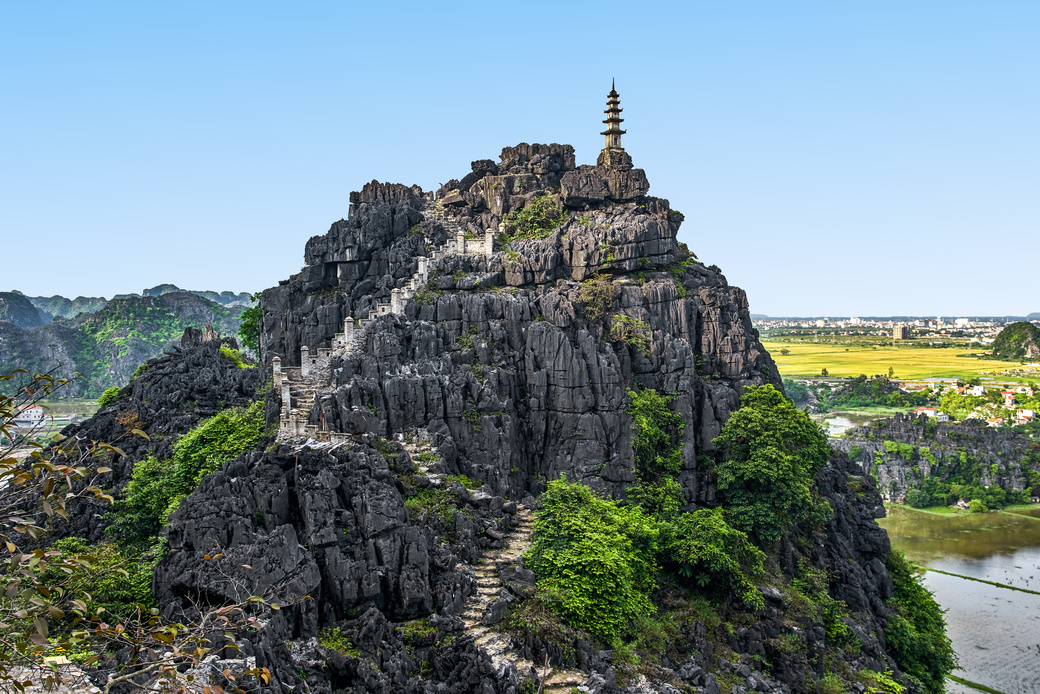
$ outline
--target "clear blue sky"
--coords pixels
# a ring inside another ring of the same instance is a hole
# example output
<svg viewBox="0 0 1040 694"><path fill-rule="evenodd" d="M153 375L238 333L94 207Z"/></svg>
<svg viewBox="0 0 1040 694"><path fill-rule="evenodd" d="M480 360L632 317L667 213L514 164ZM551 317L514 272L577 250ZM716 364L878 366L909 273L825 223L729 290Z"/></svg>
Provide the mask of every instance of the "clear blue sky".
<svg viewBox="0 0 1040 694"><path fill-rule="evenodd" d="M651 191L687 215L679 238L748 292L752 312L776 315L1019 314L1040 310L1035 264L1040 247L1040 2L874 1L870 2L502 3L192 3L5 3L0 12L0 230L4 287L32 294L111 295L168 282L195 289L256 291L300 269L305 241L348 213L348 194L373 178L430 187L468 172L471 159L496 158L502 147L523 141L573 143L580 162L593 163L602 144L600 119L611 78L616 77L629 132L622 143L651 179Z"/></svg>

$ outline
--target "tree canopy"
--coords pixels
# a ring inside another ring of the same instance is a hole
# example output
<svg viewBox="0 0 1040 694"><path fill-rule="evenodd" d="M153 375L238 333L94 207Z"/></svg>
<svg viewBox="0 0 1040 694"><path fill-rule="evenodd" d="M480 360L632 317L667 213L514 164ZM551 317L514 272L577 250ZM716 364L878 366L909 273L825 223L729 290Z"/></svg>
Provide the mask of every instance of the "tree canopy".
<svg viewBox="0 0 1040 694"><path fill-rule="evenodd" d="M732 526L746 533L758 544L777 540L792 523L806 516L824 502L815 500L815 475L829 458L830 450L827 439L821 428L770 384L757 387L745 387L741 408L733 413L714 442L724 457L717 467L718 484Z"/></svg>

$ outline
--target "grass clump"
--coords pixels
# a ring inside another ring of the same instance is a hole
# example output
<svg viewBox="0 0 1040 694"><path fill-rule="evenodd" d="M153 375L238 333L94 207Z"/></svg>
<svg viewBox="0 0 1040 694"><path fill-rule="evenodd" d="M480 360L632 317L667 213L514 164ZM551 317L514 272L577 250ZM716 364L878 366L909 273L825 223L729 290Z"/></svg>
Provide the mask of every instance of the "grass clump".
<svg viewBox="0 0 1040 694"><path fill-rule="evenodd" d="M413 521L425 518L439 518L446 524L452 523L454 519L455 507L455 494L447 489L433 488L428 488L419 491L405 500L405 507Z"/></svg>
<svg viewBox="0 0 1040 694"><path fill-rule="evenodd" d="M353 657L358 658L362 657L360 652L354 644L344 638L340 628L333 628L330 627L319 630L317 637L318 645L324 648L337 651L344 657Z"/></svg>

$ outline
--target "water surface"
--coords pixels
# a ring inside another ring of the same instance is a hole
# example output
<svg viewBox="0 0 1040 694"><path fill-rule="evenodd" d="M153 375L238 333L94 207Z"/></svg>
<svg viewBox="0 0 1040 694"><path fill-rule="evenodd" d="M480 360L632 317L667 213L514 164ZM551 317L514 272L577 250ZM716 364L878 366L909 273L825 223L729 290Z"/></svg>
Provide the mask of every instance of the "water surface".
<svg viewBox="0 0 1040 694"><path fill-rule="evenodd" d="M929 571L923 580L947 614L948 634L959 656L961 669L954 674L1007 694L1024 694L1040 692L1040 595L1019 592ZM888 531L893 547L904 551L909 559L925 566L957 574L1040 592L1040 519L1003 513L944 516L888 506L888 517L878 522ZM946 690L960 694L971 690L951 682ZM1040 509L1031 509L1028 514L1039 513Z"/></svg>

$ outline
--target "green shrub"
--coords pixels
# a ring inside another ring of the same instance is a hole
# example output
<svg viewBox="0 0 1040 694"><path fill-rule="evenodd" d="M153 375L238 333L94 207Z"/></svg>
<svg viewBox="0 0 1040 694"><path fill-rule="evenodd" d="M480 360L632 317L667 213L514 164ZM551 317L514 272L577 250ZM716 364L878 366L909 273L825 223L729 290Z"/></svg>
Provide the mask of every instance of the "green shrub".
<svg viewBox="0 0 1040 694"><path fill-rule="evenodd" d="M219 351L221 356L230 360L239 369L244 369L251 368L250 364L245 363L242 354L237 350L230 348L228 345L222 344Z"/></svg>
<svg viewBox="0 0 1040 694"><path fill-rule="evenodd" d="M717 468L718 486L724 497L729 523L749 535L760 547L765 542L777 541L792 522L826 515L816 489L815 478L818 471L828 460L830 453L828 441L820 426L799 410L770 384L758 387L745 386L740 408L732 414L714 443L724 456Z"/></svg>
<svg viewBox="0 0 1040 694"><path fill-rule="evenodd" d="M914 683L917 689L928 694L943 694L945 677L957 666L957 660L950 641L946 634L943 612L931 593L922 584L902 552L894 551L889 555L888 568L894 585L894 597L888 605L896 610L889 618L884 633L889 650L901 669Z"/></svg>
<svg viewBox="0 0 1040 694"><path fill-rule="evenodd" d="M349 641L343 638L340 627L334 628L324 628L318 631L317 639L318 645L326 649L335 650L345 657L351 657L360 658L361 654L355 645Z"/></svg>
<svg viewBox="0 0 1040 694"><path fill-rule="evenodd" d="M553 233L566 219L567 215L555 202L551 196L541 195L528 200L522 209L512 211L504 217L504 222L514 228L512 239L544 239Z"/></svg>
<svg viewBox="0 0 1040 694"><path fill-rule="evenodd" d="M751 582L764 574L763 561L766 555L749 541L746 534L733 528L725 521L723 508L697 510L693 513L685 513L676 521L663 526L663 555L678 575L695 583L701 588L712 588L717 592L733 591L748 605L760 610L764 605L763 595Z"/></svg>
<svg viewBox="0 0 1040 694"><path fill-rule="evenodd" d="M987 513L989 509L985 502L980 499L971 499L969 503L969 511L972 513Z"/></svg>
<svg viewBox="0 0 1040 694"><path fill-rule="evenodd" d="M446 524L453 523L455 508L455 494L446 489L436 488L429 488L418 491L415 495L405 499L405 506L412 520L416 521L426 516L438 517Z"/></svg>
<svg viewBox="0 0 1040 694"><path fill-rule="evenodd" d="M114 504L112 531L124 540L137 546L150 544L186 495L190 493L204 476L218 469L223 464L256 445L264 430L263 401L256 401L248 409L238 408L228 409L201 423L179 439L174 446L172 460L161 461L151 456L136 463L123 497Z"/></svg>
<svg viewBox="0 0 1040 694"><path fill-rule="evenodd" d="M116 385L105 390L102 395L97 400L99 407L105 407L117 398L121 388Z"/></svg>
<svg viewBox="0 0 1040 694"><path fill-rule="evenodd" d="M525 558L538 577L538 587L547 603L566 617L573 626L608 640L618 637L634 618L655 612L648 595L655 585L658 528L638 507L622 507L618 503L595 496L589 488L580 484L571 484L562 478L550 482L542 498L543 509L536 514L534 542Z"/></svg>
<svg viewBox="0 0 1040 694"><path fill-rule="evenodd" d="M865 686L868 693L887 694L904 694L905 688L893 679L891 670L886 669L885 673L881 673L869 670L860 670L856 676L857 681Z"/></svg>
<svg viewBox="0 0 1040 694"><path fill-rule="evenodd" d="M89 594L92 599L92 610L102 606L108 613L122 619L132 618L141 606L146 610L156 605L151 593L152 571L155 562L153 557L143 552L122 549L113 543L91 543L82 538L70 537L55 542L47 551L57 551L64 559L73 555L89 563L89 568L72 564L65 573L50 569L55 575L42 577L45 583L60 587L68 594Z"/></svg>
<svg viewBox="0 0 1040 694"><path fill-rule="evenodd" d="M657 517L668 517L676 514L684 501L676 476L682 466L682 451L678 443L685 424L683 417L670 409L675 395L663 395L654 389L645 389L639 392L627 389L630 402L626 410L632 418L633 446L636 468L636 483L627 492L629 500L643 508L648 513Z"/></svg>
<svg viewBox="0 0 1040 694"><path fill-rule="evenodd" d="M619 313L612 316L609 336L611 340L627 344L646 356L650 356L652 344L652 331L648 323L640 319Z"/></svg>
<svg viewBox="0 0 1040 694"><path fill-rule="evenodd" d="M613 304L614 294L614 288L609 276L602 274L598 274L593 277L582 282L579 291L578 302L582 307L585 318L591 323L597 323L607 316Z"/></svg>

